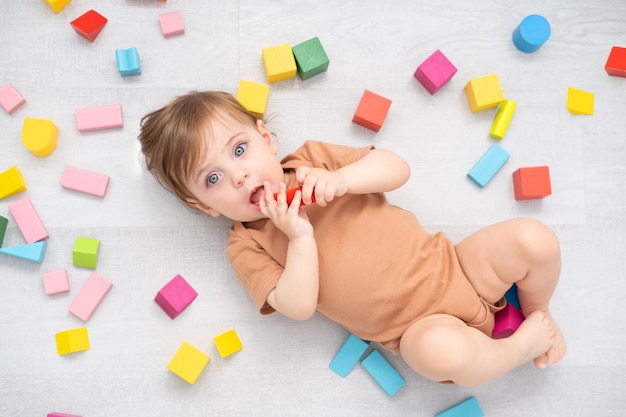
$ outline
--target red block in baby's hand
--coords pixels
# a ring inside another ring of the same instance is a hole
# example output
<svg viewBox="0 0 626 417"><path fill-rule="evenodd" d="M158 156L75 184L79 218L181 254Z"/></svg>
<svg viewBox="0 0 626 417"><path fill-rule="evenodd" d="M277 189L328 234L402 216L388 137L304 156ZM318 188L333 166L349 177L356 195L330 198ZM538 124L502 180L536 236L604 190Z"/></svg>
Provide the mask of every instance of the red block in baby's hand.
<svg viewBox="0 0 626 417"><path fill-rule="evenodd" d="M290 205L295 195L296 191L302 191L302 187L295 187L297 188L293 188L286 191L286 200L288 205ZM315 201L315 197L314 194L311 195L312 203L316 202ZM278 195L277 193L273 195L276 200L278 196ZM305 204L301 199L301 206Z"/></svg>

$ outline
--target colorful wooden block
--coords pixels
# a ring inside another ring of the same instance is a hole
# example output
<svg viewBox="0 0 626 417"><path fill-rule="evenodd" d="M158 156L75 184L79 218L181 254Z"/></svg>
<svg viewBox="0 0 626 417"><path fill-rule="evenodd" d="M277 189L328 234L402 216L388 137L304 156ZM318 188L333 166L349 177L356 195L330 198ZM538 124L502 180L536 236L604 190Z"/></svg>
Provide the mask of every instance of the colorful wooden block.
<svg viewBox="0 0 626 417"><path fill-rule="evenodd" d="M219 353L222 358L225 358L241 350L243 346L235 330L233 329L219 335L214 338L214 342Z"/></svg>
<svg viewBox="0 0 626 417"><path fill-rule="evenodd" d="M490 133L491 137L502 140L508 128L511 119L516 108L516 103L511 100L504 100L500 103L499 108L491 128Z"/></svg>
<svg viewBox="0 0 626 417"><path fill-rule="evenodd" d="M511 155L499 145L494 142L486 152L468 173L467 176L479 186L484 187L502 167L507 162Z"/></svg>
<svg viewBox="0 0 626 417"><path fill-rule="evenodd" d="M136 75L141 75L141 68L139 56L137 48L133 47L128 49L119 49L115 51L117 67L119 72L122 77Z"/></svg>
<svg viewBox="0 0 626 417"><path fill-rule="evenodd" d="M471 111L474 112L481 111L490 108L496 107L504 100L504 96L498 76L496 73L472 79L466 84L465 89L466 94Z"/></svg>
<svg viewBox="0 0 626 417"><path fill-rule="evenodd" d="M43 157L50 155L56 148L57 144L59 129L51 120L31 118L25 118L23 122L22 135L22 142L24 146L36 156Z"/></svg>
<svg viewBox="0 0 626 417"><path fill-rule="evenodd" d="M379 351L375 349L360 363L389 396L393 396L406 383L404 379L382 355Z"/></svg>
<svg viewBox="0 0 626 417"><path fill-rule="evenodd" d="M0 254L3 254L34 262L41 264L44 259L47 247L47 241L41 241L25 245L2 248L0 248Z"/></svg>
<svg viewBox="0 0 626 417"><path fill-rule="evenodd" d="M72 302L69 307L69 311L84 321L89 320L104 297L112 287L112 283L100 275L94 272L90 276L84 284Z"/></svg>
<svg viewBox="0 0 626 417"><path fill-rule="evenodd" d="M23 191L27 189L26 185L20 170L17 166L13 166L0 174L0 199L10 196Z"/></svg>
<svg viewBox="0 0 626 417"><path fill-rule="evenodd" d="M25 197L9 205L9 209L25 239L27 243L33 243L45 239L49 236L47 231L29 198Z"/></svg>
<svg viewBox="0 0 626 417"><path fill-rule="evenodd" d="M162 308L171 319L175 318L180 314L194 301L198 294L181 275L178 274L163 287L157 294L154 301Z"/></svg>
<svg viewBox="0 0 626 417"><path fill-rule="evenodd" d="M551 195L551 186L550 175L548 166L537 166L533 167L521 167L512 174L514 189L515 200L539 199Z"/></svg>
<svg viewBox="0 0 626 417"><path fill-rule="evenodd" d="M42 274L42 279L44 287L45 294L52 295L69 291L70 287L67 270L65 268L57 270L48 272Z"/></svg>
<svg viewBox="0 0 626 417"><path fill-rule="evenodd" d="M520 326L524 320L524 317L521 312L517 308L510 304L506 304L505 308L495 313L495 322L492 334L492 339L499 339L508 337L514 333Z"/></svg>
<svg viewBox="0 0 626 417"><path fill-rule="evenodd" d="M58 13L66 7L71 1L72 0L44 0L47 5L56 13Z"/></svg>
<svg viewBox="0 0 626 417"><path fill-rule="evenodd" d="M295 60L290 43L284 43L278 45L262 48L262 58L268 82L275 82L292 78L296 76L297 68Z"/></svg>
<svg viewBox="0 0 626 417"><path fill-rule="evenodd" d="M328 70L329 65L329 59L318 37L314 37L293 47L292 50L296 63L298 74L303 81Z"/></svg>
<svg viewBox="0 0 626 417"><path fill-rule="evenodd" d="M76 123L77 128L80 132L84 132L117 128L123 127L123 118L121 105L116 104L114 105L110 105L86 108L77 109L75 113Z"/></svg>
<svg viewBox="0 0 626 417"><path fill-rule="evenodd" d="M187 342L183 342L166 368L190 384L194 384L209 361L210 357Z"/></svg>
<svg viewBox="0 0 626 417"><path fill-rule="evenodd" d="M414 73L414 79L415 77L432 96L434 94L440 89L452 78L457 71L457 69L440 50L436 50L433 54L429 56L426 60L419 65Z"/></svg>
<svg viewBox="0 0 626 417"><path fill-rule="evenodd" d="M569 87L568 89L567 104L567 108L571 114L580 115L592 115L594 112L594 94L590 92Z"/></svg>
<svg viewBox="0 0 626 417"><path fill-rule="evenodd" d="M100 241L97 239L85 237L77 237L73 249L73 264L76 266L94 269L97 267L98 255L100 245Z"/></svg>
<svg viewBox="0 0 626 417"><path fill-rule="evenodd" d="M605 70L609 75L621 77L626 77L626 47L613 46L608 58L605 64Z"/></svg>
<svg viewBox="0 0 626 417"><path fill-rule="evenodd" d="M82 416L68 414L55 412L53 413L49 413L48 412L47 417L80 417Z"/></svg>
<svg viewBox="0 0 626 417"><path fill-rule="evenodd" d="M103 198L106 194L110 178L109 176L65 165L60 184L64 188L92 195Z"/></svg>
<svg viewBox="0 0 626 417"><path fill-rule="evenodd" d="M549 39L551 32L551 28L549 23L545 17L536 14L525 17L514 31L512 37L513 42L517 49L526 53L531 53L536 51Z"/></svg>
<svg viewBox="0 0 626 417"><path fill-rule="evenodd" d="M14 112L26 102L24 98L17 90L14 86L9 83L4 86L0 91L0 104L5 110L8 114L12 114Z"/></svg>
<svg viewBox="0 0 626 417"><path fill-rule="evenodd" d="M380 130L389 111L392 101L369 90L364 90L364 91L353 117L352 122L360 125L376 132Z"/></svg>
<svg viewBox="0 0 626 417"><path fill-rule="evenodd" d="M466 400L456 405L437 414L435 417L483 417L484 414L478 402L475 397L471 397Z"/></svg>
<svg viewBox="0 0 626 417"><path fill-rule="evenodd" d="M517 289L517 285L513 284L505 294L505 298L508 304L510 304L519 310L521 310L521 308L518 296Z"/></svg>
<svg viewBox="0 0 626 417"><path fill-rule="evenodd" d="M350 334L332 360L329 365L330 369L342 377L346 377L358 362L368 347L369 343L360 339L354 335Z"/></svg>
<svg viewBox="0 0 626 417"><path fill-rule="evenodd" d="M265 112L269 96L270 87L269 85L245 80L240 80L236 97L239 102L246 110L262 117Z"/></svg>
<svg viewBox="0 0 626 417"><path fill-rule="evenodd" d="M87 350L91 347L90 346L87 328L77 328L60 332L55 335L57 350L58 355L62 355Z"/></svg>
<svg viewBox="0 0 626 417"><path fill-rule="evenodd" d="M2 216L0 216L0 248L2 247L5 235L8 225L8 219Z"/></svg>
<svg viewBox="0 0 626 417"><path fill-rule="evenodd" d="M159 21L162 33L165 38L176 35L184 34L185 28L183 20L180 11L175 11L166 13L159 15Z"/></svg>
<svg viewBox="0 0 626 417"><path fill-rule="evenodd" d="M71 25L77 33L89 41L94 42L108 21L106 18L94 10L90 10L70 22Z"/></svg>

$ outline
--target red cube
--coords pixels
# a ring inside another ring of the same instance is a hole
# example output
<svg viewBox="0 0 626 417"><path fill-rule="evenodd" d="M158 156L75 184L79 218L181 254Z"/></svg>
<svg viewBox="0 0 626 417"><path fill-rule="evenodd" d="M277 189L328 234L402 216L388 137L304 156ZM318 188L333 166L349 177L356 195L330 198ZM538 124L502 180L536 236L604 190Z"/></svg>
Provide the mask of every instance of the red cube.
<svg viewBox="0 0 626 417"><path fill-rule="evenodd" d="M538 199L543 198L551 194L551 186L549 168L548 166L537 166L535 167L526 167L520 168L512 174L514 187L515 199L517 200Z"/></svg>

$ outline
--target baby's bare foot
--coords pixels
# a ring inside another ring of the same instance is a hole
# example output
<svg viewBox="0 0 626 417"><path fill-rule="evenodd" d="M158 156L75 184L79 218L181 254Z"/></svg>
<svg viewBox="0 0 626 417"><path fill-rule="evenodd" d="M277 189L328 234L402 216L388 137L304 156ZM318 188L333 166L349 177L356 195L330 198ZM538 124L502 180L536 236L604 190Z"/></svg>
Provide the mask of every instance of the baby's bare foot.
<svg viewBox="0 0 626 417"><path fill-rule="evenodd" d="M564 336L560 330L560 329L552 317L549 312L545 312L546 316L551 322L554 327L554 334L551 347L547 351L545 356L547 357L549 364L554 364L562 360L566 353L566 344Z"/></svg>
<svg viewBox="0 0 626 417"><path fill-rule="evenodd" d="M555 334L555 326L552 320L543 311L536 311L528 315L525 320L511 337L517 339L522 347L525 358L524 362L533 359L536 367L540 369L546 368L548 362L546 355L553 345Z"/></svg>

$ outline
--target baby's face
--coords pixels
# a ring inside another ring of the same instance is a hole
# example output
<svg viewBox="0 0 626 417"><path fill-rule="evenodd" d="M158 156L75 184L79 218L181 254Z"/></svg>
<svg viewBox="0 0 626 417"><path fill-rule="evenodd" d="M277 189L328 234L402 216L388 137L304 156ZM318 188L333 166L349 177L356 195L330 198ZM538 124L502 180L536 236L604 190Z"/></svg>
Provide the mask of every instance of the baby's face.
<svg viewBox="0 0 626 417"><path fill-rule="evenodd" d="M263 193L263 184L266 180L272 185L273 191L277 191L279 183L286 180L277 155L277 148L273 137L262 122L258 121L256 127L241 124L234 121L217 120L212 125L211 143L207 146L208 152L200 157L198 166L192 176L190 188L196 199L192 204L206 213L215 216L223 215L233 220L245 222L258 220L264 217L259 208L259 201Z"/></svg>

